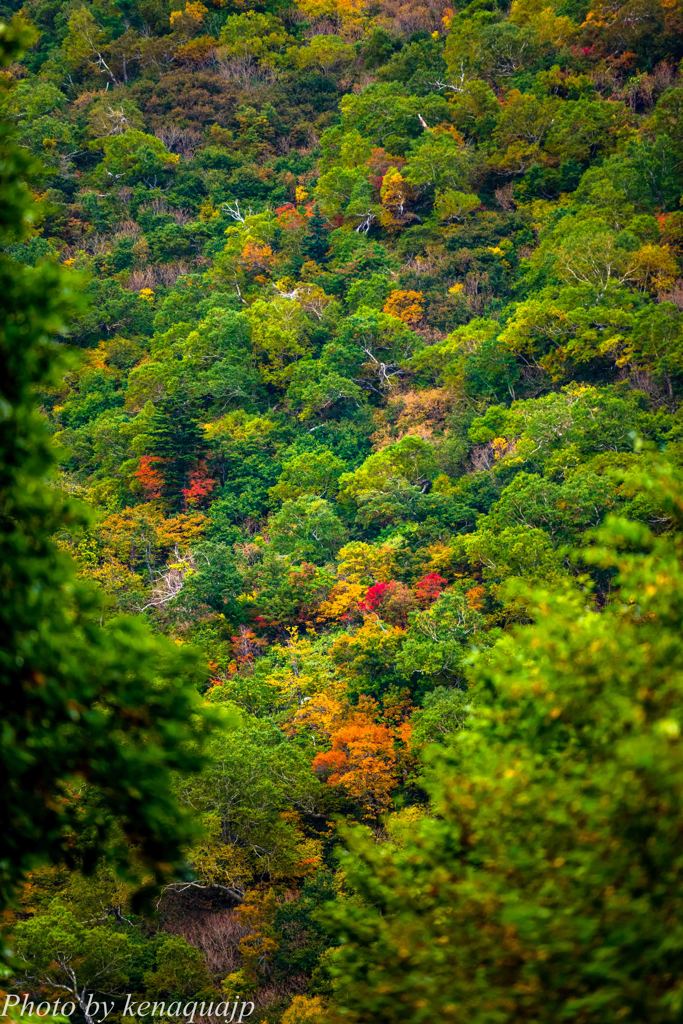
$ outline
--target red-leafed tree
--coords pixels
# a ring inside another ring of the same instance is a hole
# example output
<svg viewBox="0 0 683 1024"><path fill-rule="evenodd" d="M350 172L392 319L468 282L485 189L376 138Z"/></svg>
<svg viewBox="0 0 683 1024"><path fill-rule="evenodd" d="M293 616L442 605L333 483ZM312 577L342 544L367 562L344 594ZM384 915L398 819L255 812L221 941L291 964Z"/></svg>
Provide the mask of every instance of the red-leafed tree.
<svg viewBox="0 0 683 1024"><path fill-rule="evenodd" d="M377 611L390 588L390 583L384 582L377 582L368 588L364 597L359 603L359 607L362 611L371 612Z"/></svg>
<svg viewBox="0 0 683 1024"><path fill-rule="evenodd" d="M189 475L188 486L182 489L182 494L186 504L189 507L195 507L200 505L209 496L216 486L217 481L210 476L206 463L202 461L197 466Z"/></svg>
<svg viewBox="0 0 683 1024"><path fill-rule="evenodd" d="M143 490L145 497L149 500L160 498L162 495L164 484L164 477L160 467L163 463L161 459L155 456L145 455L140 458L138 467L133 474Z"/></svg>
<svg viewBox="0 0 683 1024"><path fill-rule="evenodd" d="M401 626L405 626L407 622L409 613L414 610L417 604L415 595L407 585L399 581L392 581L388 582L378 582L368 589L364 597L359 603L358 607L362 612L378 614L384 621Z"/></svg>
<svg viewBox="0 0 683 1024"><path fill-rule="evenodd" d="M416 583L414 588L418 603L422 606L426 606L433 603L447 585L447 580L437 572L433 571L425 575Z"/></svg>

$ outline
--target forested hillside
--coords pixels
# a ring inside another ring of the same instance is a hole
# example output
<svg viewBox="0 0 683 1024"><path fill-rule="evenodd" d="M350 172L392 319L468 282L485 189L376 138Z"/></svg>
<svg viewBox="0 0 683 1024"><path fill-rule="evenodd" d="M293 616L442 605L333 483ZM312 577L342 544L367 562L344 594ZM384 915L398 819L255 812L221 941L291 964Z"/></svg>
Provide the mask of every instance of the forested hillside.
<svg viewBox="0 0 683 1024"><path fill-rule="evenodd" d="M71 831L35 862L22 852L19 893L5 916L13 952L9 989L47 999L87 991L116 1002L109 1020L120 1022L126 992L141 1000L246 1000L260 1024L672 1024L683 1019L683 648L681 644L681 437L683 189L683 8L675 0L476 0L465 7L425 0L30 0L0 5L24 44L2 73L2 110L34 201L7 245L1 280L33 281L31 310L55 287L63 292L31 330L59 336L60 373L30 377L60 465L56 487L90 511L54 520L59 558L78 567L68 591L95 594L81 649L44 639L59 694L87 671L60 724L71 782L44 802L53 818L67 808ZM60 603L36 573L25 620L57 621ZM105 718L96 714L98 676L121 682ZM125 779L127 798L115 801L106 774ZM30 773L16 786L16 807L37 782ZM101 760L94 777L81 769L90 746ZM108 856L96 862L92 838L108 835ZM35 506L17 497L12 517Z"/></svg>

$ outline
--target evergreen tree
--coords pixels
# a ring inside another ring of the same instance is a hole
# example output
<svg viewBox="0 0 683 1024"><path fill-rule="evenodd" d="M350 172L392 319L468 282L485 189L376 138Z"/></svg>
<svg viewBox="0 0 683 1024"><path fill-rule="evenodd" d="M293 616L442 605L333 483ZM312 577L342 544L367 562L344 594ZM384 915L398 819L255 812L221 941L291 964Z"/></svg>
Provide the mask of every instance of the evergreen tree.
<svg viewBox="0 0 683 1024"><path fill-rule="evenodd" d="M182 501L182 489L187 486L191 470L195 467L202 453L204 440L201 429L188 404L177 397L173 397L157 405L150 429L152 454L161 460L161 469L164 479L164 495L176 505Z"/></svg>
<svg viewBox="0 0 683 1024"><path fill-rule="evenodd" d="M302 243L302 253L308 259L320 263L324 263L329 247L329 227L317 204L309 221L307 232Z"/></svg>

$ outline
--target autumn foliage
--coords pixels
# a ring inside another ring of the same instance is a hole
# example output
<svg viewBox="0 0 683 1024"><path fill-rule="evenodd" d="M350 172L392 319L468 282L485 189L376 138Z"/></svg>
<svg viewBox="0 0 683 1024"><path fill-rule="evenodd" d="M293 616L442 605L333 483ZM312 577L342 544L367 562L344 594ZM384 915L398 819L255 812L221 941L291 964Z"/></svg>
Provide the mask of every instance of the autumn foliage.
<svg viewBox="0 0 683 1024"><path fill-rule="evenodd" d="M383 308L384 312L393 316L410 326L414 326L420 323L424 315L424 296L421 292L410 290L395 290L388 296Z"/></svg>
<svg viewBox="0 0 683 1024"><path fill-rule="evenodd" d="M210 476L206 463L202 462L189 474L188 485L182 489L182 493L185 503L188 508L192 508L197 507L204 503L216 486L217 481Z"/></svg>
<svg viewBox="0 0 683 1024"><path fill-rule="evenodd" d="M4 169L28 182L5 189L3 216L18 225L0 255L7 309L3 413L9 476L25 458L26 479L6 507L7 625L24 580L26 602L10 663L21 668L26 700L58 706L61 692L80 694L47 746L67 757L121 716L98 688L98 673L125 688L125 726L155 734L130 757L164 757L184 734L166 714L185 686L217 714L200 773L176 771L172 788L194 822L182 867L138 913L133 866L38 872L6 921L20 942L5 987L47 998L71 985L100 997L138 987L158 999L204 996L253 1000L262 1024L463 1023L680 1024L683 938L676 930L680 866L676 845L681 719L675 686L675 600L683 358L681 13L674 0L524 0L451 6L434 0L80 0L28 0L0 34L0 49L27 32L23 59L14 46L0 74L4 140L22 147ZM13 415L19 389L55 440L55 478L44 486L51 504L63 490L94 509L80 528L54 514L43 531L77 567L72 586L48 588L33 527L40 473L26 454L33 413ZM106 790L91 796L87 757L62 786L69 864L90 867L90 843L106 820L118 835ZM181 843L173 800L138 778L116 808L147 802L174 857ZM33 752L18 759L6 743L10 792L47 791ZM70 313L50 312L50 281L64 274ZM119 651L155 650L147 629L167 638L153 667ZM40 380L55 329L65 368ZM168 677L196 654L208 675ZM19 873L50 837L34 828ZM72 615L68 597L83 585L94 595ZM26 349L25 329L34 319L42 331ZM16 548L22 517L29 540Z"/></svg>
<svg viewBox="0 0 683 1024"><path fill-rule="evenodd" d="M151 500L161 497L164 486L164 477L162 469L162 460L153 456L141 456L138 466L134 473L134 477L138 482L147 500Z"/></svg>
<svg viewBox="0 0 683 1024"><path fill-rule="evenodd" d="M330 750L317 754L313 761L313 770L331 786L340 788L351 799L359 803L365 817L374 817L389 806L391 795L398 782L398 774L402 761L402 750L409 736L409 725L405 723L393 728L386 724L375 722L371 716L375 708L367 699L359 710L350 712L345 721L330 733Z"/></svg>

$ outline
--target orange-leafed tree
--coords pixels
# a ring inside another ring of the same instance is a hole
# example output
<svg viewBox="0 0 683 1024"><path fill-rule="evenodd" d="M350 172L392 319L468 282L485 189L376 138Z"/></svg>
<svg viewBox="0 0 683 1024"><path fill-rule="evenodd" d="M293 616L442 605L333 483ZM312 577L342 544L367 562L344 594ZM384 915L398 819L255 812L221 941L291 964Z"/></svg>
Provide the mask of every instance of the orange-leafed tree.
<svg viewBox="0 0 683 1024"><path fill-rule="evenodd" d="M240 258L240 262L245 271L249 273L265 273L269 271L273 265L274 257L272 247L268 244L252 240L248 240L243 247Z"/></svg>
<svg viewBox="0 0 683 1024"><path fill-rule="evenodd" d="M376 721L377 705L371 698L363 697L358 705L330 735L330 750L317 754L313 762L313 770L331 786L338 787L349 797L360 805L364 818L375 818L389 807L392 793L399 781L398 776L403 753L402 748L408 738L408 733L404 722L395 727Z"/></svg>
<svg viewBox="0 0 683 1024"><path fill-rule="evenodd" d="M422 321L424 314L424 296L422 292L413 290L394 290L388 297L383 308L384 312L393 316L410 326L415 326Z"/></svg>

